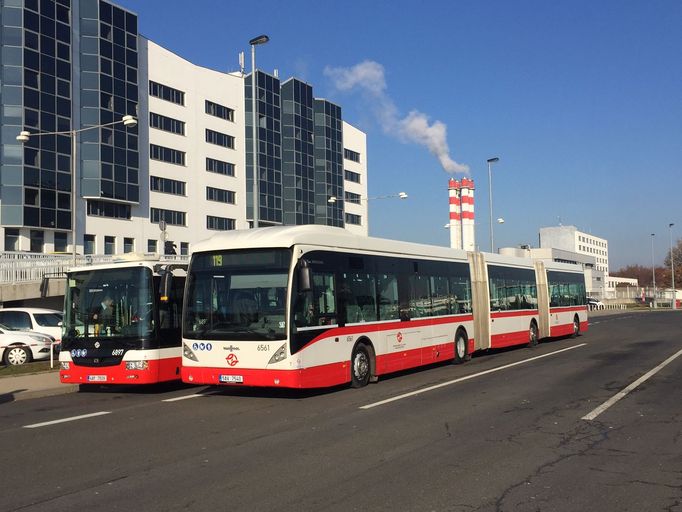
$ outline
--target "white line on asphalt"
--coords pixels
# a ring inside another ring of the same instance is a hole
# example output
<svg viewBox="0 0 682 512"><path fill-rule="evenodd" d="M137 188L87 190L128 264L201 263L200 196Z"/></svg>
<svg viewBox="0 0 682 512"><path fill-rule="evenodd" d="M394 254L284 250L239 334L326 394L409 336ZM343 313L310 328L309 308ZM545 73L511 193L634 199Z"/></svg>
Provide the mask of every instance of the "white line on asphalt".
<svg viewBox="0 0 682 512"><path fill-rule="evenodd" d="M594 420L598 416L624 397L667 365L682 354L682 349L671 356L656 367L651 370L635 381L589 413L581 418L582 419L588 421Z"/></svg>
<svg viewBox="0 0 682 512"><path fill-rule="evenodd" d="M162 402L173 402L183 400L200 397L207 396L206 394L193 394L191 395L181 396L176 398L166 399L162 400Z"/></svg>
<svg viewBox="0 0 682 512"><path fill-rule="evenodd" d="M583 343L569 347L545 354L512 363L456 379L401 395L367 405L361 406L360 409L369 409L392 402L417 395L443 387L468 380L516 366L571 350L587 345L587 343Z"/></svg>
<svg viewBox="0 0 682 512"><path fill-rule="evenodd" d="M46 422L29 425L26 425L22 428L36 428L67 422L88 418L104 415L110 414L112 412L102 411L95 413L77 416L55 420Z"/></svg>

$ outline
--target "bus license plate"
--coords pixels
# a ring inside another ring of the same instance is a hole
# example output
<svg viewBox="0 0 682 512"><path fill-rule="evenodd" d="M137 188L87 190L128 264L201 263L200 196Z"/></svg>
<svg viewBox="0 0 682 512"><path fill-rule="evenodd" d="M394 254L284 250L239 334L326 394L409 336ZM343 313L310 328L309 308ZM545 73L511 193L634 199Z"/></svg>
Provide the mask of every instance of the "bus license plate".
<svg viewBox="0 0 682 512"><path fill-rule="evenodd" d="M88 381L91 382L106 382L106 375L88 375Z"/></svg>
<svg viewBox="0 0 682 512"><path fill-rule="evenodd" d="M222 383L243 383L243 376L239 375L220 375L218 380Z"/></svg>

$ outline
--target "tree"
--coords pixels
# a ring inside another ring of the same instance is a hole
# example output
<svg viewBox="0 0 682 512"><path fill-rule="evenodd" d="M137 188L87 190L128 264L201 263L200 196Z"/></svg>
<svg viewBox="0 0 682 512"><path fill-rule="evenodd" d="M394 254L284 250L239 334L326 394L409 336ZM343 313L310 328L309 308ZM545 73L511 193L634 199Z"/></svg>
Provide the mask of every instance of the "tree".
<svg viewBox="0 0 682 512"><path fill-rule="evenodd" d="M634 278L637 279L640 286L652 286L652 268L639 265L629 265L625 267L610 273L611 276L618 277ZM656 283L658 287L665 276L665 269L662 267L656 267L655 271L656 277Z"/></svg>
<svg viewBox="0 0 682 512"><path fill-rule="evenodd" d="M677 241L676 245L674 245L672 251L675 274L675 288L682 288L682 239ZM671 274L671 264L670 251L665 258L665 277L662 285L670 287L672 285Z"/></svg>

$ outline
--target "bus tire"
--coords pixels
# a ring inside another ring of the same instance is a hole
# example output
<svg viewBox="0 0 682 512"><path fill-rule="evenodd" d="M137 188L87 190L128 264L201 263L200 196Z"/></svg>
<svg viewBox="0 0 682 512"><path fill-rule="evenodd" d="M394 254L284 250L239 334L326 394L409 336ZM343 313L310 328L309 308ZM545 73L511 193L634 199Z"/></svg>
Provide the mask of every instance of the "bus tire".
<svg viewBox="0 0 682 512"><path fill-rule="evenodd" d="M538 328L536 323L534 319L530 324L529 331L529 336L528 347L534 347L538 345Z"/></svg>
<svg viewBox="0 0 682 512"><path fill-rule="evenodd" d="M458 329L455 337L454 348L454 355L453 364L461 364L468 360L468 355L467 351L468 343L468 338L464 329Z"/></svg>
<svg viewBox="0 0 682 512"><path fill-rule="evenodd" d="M371 365L370 351L366 345L362 343L358 343L353 351L351 359L351 387L356 388L360 388L365 386L370 382L372 363Z"/></svg>
<svg viewBox="0 0 682 512"><path fill-rule="evenodd" d="M576 316L578 315L574 316L573 325L573 332L572 337L578 337L580 334L580 324L578 316Z"/></svg>

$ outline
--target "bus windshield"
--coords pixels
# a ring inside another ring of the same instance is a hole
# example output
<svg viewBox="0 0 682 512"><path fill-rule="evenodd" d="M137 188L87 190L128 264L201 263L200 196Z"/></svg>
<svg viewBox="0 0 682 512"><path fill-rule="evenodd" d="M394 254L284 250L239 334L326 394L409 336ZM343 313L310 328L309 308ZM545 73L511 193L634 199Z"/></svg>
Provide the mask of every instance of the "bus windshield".
<svg viewBox="0 0 682 512"><path fill-rule="evenodd" d="M128 267L115 269L96 269L69 273L65 301L64 331L67 338L86 338L91 337L121 339L138 339L151 336L154 331L154 301L152 287L153 281L151 271L148 267Z"/></svg>
<svg viewBox="0 0 682 512"><path fill-rule="evenodd" d="M197 253L193 256L188 275L183 334L187 339L228 340L286 340L286 298L291 252L285 249L269 250L246 250Z"/></svg>

